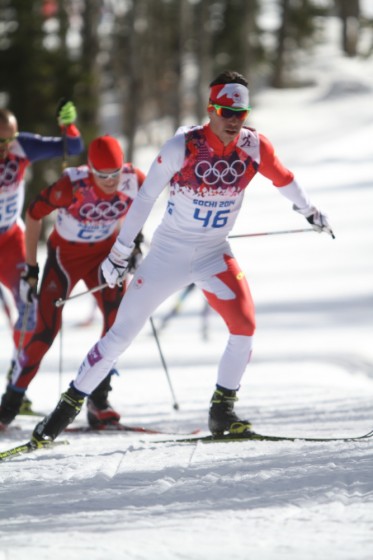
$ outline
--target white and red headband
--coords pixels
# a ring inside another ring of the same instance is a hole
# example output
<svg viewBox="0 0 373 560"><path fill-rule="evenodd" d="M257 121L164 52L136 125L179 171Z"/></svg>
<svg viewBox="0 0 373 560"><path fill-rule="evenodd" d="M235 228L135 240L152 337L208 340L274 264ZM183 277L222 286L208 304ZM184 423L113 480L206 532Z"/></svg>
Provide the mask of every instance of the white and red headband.
<svg viewBox="0 0 373 560"><path fill-rule="evenodd" d="M218 105L246 110L250 109L249 102L249 91L247 87L238 83L230 83L226 84L213 85L210 92L210 103Z"/></svg>

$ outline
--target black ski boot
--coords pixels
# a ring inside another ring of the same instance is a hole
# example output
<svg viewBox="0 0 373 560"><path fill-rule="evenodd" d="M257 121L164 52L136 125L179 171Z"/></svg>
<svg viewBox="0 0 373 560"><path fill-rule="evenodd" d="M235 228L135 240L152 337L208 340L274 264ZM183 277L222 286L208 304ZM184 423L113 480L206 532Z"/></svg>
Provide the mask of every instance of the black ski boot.
<svg viewBox="0 0 373 560"><path fill-rule="evenodd" d="M251 423L246 420L241 420L234 411L234 404L237 399L235 390L226 389L217 385L217 387L212 397L209 412L209 416L208 425L210 430L213 435L220 435L226 432L239 434L251 430Z"/></svg>
<svg viewBox="0 0 373 560"><path fill-rule="evenodd" d="M108 400L108 395L112 388L110 382L111 376L118 373L115 369L112 369L107 376L90 395L87 401L87 419L90 426L95 429L99 429L103 426L118 423L120 419L120 414L113 409Z"/></svg>
<svg viewBox="0 0 373 560"><path fill-rule="evenodd" d="M24 395L24 391L18 391L12 388L8 385L5 392L1 398L0 409L0 424L6 425L10 424L19 413L23 401Z"/></svg>
<svg viewBox="0 0 373 560"><path fill-rule="evenodd" d="M42 441L49 440L53 441L75 418L79 413L84 403L85 395L72 387L70 387L66 392L62 394L60 400L52 413L47 416L40 422L36 426L32 435L32 440L36 443Z"/></svg>
<svg viewBox="0 0 373 560"><path fill-rule="evenodd" d="M32 402L26 395L24 391L23 393L23 400L20 407L19 412L19 414L26 415L33 415L35 414L32 409ZM12 359L9 369L7 373L7 380L10 385L12 382L12 376L16 365L16 361Z"/></svg>

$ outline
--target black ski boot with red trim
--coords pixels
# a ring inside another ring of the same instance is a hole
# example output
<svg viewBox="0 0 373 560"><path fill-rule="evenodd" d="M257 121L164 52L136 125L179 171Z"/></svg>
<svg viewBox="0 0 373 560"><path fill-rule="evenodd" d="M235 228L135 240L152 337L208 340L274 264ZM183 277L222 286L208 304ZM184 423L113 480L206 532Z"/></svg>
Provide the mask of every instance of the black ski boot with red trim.
<svg viewBox="0 0 373 560"><path fill-rule="evenodd" d="M112 369L107 376L90 395L87 401L87 419L91 428L95 429L99 429L108 425L118 424L121 415L113 409L108 400L108 395L112 388L110 382L112 374L117 374L116 369Z"/></svg>

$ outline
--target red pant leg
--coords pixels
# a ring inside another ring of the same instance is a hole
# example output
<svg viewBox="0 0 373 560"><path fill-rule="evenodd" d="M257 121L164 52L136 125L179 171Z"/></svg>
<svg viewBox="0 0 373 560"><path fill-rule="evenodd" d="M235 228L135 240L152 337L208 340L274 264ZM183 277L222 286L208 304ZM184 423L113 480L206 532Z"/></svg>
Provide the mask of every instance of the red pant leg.
<svg viewBox="0 0 373 560"><path fill-rule="evenodd" d="M204 290L204 293L211 307L216 310L225 322L231 334L237 335L252 336L255 330L255 309L253 301L247 281L236 260L232 256L225 255L224 259L227 265L227 270L221 273L216 275L236 296L232 299L226 300L220 299L214 294Z"/></svg>
<svg viewBox="0 0 373 560"><path fill-rule="evenodd" d="M49 246L47 260L45 264L44 271L39 291L39 298L36 327L30 340L21 353L15 374L13 378L13 384L19 388L26 389L36 374L40 366L41 361L53 342L61 327L62 307L55 307L55 301L60 298L66 299L70 285L69 279L65 272L60 266L56 250Z"/></svg>
<svg viewBox="0 0 373 560"><path fill-rule="evenodd" d="M55 301L60 298L66 299L75 285L80 280L84 280L89 288L96 287L102 280L99 272L101 263L107 256L114 241L113 237L101 242L87 244L64 241L54 230L48 241L48 255L39 292L39 306L35 331L29 343L23 352L20 361L21 370L14 375L13 382L15 386L26 389L38 370L43 357L52 344L61 327L62 313L62 307L55 307ZM98 293L97 300L104 315L104 332L108 329L113 322L121 297L117 289L112 290L106 289L104 294Z"/></svg>

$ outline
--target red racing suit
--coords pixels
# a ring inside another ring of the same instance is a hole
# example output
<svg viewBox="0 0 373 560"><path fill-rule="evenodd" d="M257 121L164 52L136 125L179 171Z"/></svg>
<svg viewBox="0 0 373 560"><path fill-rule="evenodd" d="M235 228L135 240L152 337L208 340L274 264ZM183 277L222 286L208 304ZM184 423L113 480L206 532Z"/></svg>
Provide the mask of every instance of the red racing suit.
<svg viewBox="0 0 373 560"><path fill-rule="evenodd" d="M19 355L12 376L12 386L22 390L26 389L38 370L43 357L52 344L61 327L62 307L56 307L54 302L60 298L66 299L78 281L83 280L89 290L104 282L100 272L100 266L110 250L116 238L121 221L125 216L145 178L144 174L127 162L123 167L118 190L113 194L107 195L95 185L92 175L87 166L66 169L63 176L55 183L41 192L29 206L28 214L37 221L57 209L57 218L53 230L48 239L47 247L48 252L40 287L36 327L31 339ZM103 315L103 334L109 329L113 322L125 288L112 289L106 288L93 294Z"/></svg>

